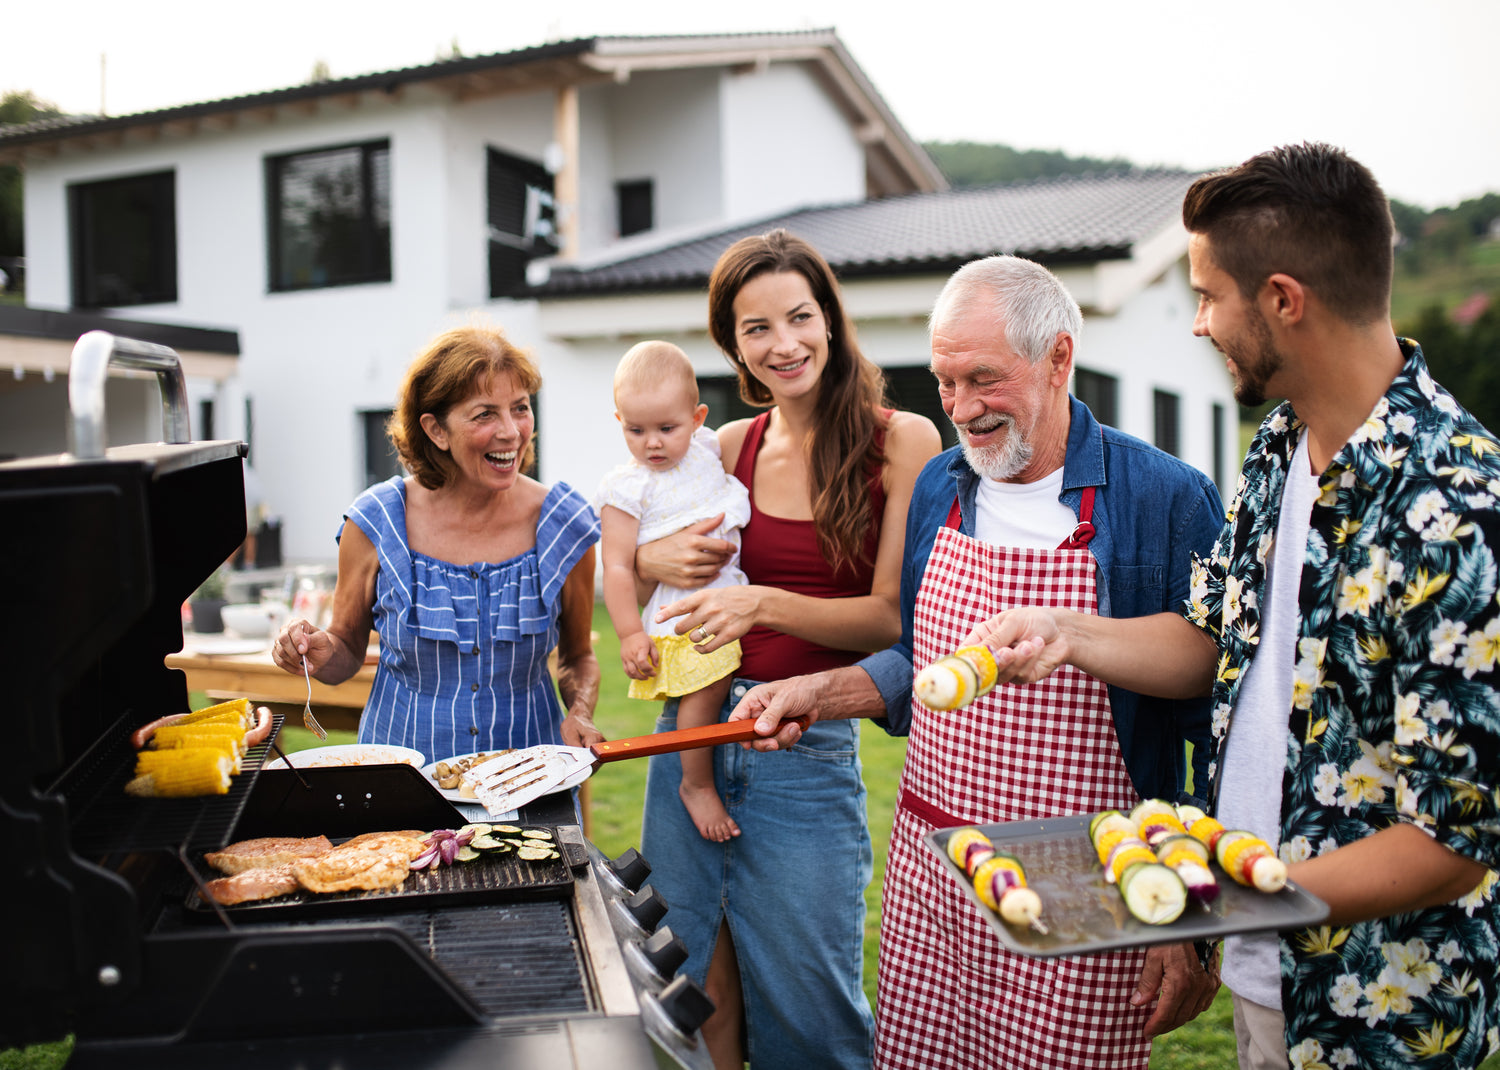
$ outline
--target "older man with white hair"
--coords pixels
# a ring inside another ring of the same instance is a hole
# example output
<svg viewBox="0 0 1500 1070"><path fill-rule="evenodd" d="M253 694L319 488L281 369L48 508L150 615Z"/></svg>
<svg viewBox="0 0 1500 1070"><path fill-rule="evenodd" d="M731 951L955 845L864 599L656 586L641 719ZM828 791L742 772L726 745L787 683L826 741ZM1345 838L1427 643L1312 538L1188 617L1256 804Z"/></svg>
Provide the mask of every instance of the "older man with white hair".
<svg viewBox="0 0 1500 1070"><path fill-rule="evenodd" d="M1210 549L1224 517L1217 491L1200 472L1137 439L1101 425L1068 390L1082 318L1076 303L1050 271L1021 258L998 256L965 265L946 284L931 315L931 369L961 444L930 461L918 479L908 515L902 587L903 634L900 643L852 667L763 685L748 694L731 717L760 719L761 750L792 745L801 733L784 718L876 717L891 733L910 735L885 879L880 954L876 1065L883 1068L1024 1066L1146 1070L1152 1038L1204 1010L1218 986L1211 951L1188 944L1050 960L1011 955L920 840L933 827L1021 820L1128 807L1144 797L1179 798L1185 785L1185 739L1205 753L1211 736L1207 701L1149 699L1069 669L1026 689L1000 687L960 711L938 715L912 701L913 670L954 649L973 626L1008 606L1044 604L1120 618L1174 610L1188 595L1189 559Z"/></svg>

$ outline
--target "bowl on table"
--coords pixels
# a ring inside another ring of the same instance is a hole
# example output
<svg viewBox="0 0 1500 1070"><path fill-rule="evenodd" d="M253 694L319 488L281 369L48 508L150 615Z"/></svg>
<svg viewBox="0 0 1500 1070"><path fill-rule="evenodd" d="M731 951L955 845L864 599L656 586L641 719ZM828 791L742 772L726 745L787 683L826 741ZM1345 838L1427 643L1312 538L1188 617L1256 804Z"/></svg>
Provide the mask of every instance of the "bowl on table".
<svg viewBox="0 0 1500 1070"><path fill-rule="evenodd" d="M280 626L285 610L275 604L255 603L226 604L221 611L223 625L229 630L242 637L270 637Z"/></svg>

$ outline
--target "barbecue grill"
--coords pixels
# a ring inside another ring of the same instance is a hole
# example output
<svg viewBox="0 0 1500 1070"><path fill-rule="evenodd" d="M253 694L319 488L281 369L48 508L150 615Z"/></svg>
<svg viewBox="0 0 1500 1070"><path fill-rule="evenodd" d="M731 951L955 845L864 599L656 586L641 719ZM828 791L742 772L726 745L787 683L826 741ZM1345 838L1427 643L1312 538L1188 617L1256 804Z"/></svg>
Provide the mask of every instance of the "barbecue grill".
<svg viewBox="0 0 1500 1070"><path fill-rule="evenodd" d="M251 750L228 795L187 799L137 799L121 791L132 770L130 732L159 715L188 708L185 677L162 662L182 646L180 604L245 536L241 442L191 442L180 365L172 350L92 331L75 346L70 374L70 453L0 464L0 547L9 573L0 640L6 658L9 741L0 750L0 848L8 862L0 921L0 1048L77 1035L71 1068L141 1062L170 1067L709 1067L698 1028L713 1006L680 967L686 950L662 923L667 906L646 882L650 866L632 850L612 861L586 841L567 793L545 797L522 812L516 824L548 827L561 848L561 859L540 865L497 858L413 874L398 890L318 896L303 893L229 908L207 905L197 891L208 873L201 856L236 839L458 826L466 819L410 766L260 770L270 743ZM111 363L153 371L162 385L164 443L104 449L102 386Z"/></svg>

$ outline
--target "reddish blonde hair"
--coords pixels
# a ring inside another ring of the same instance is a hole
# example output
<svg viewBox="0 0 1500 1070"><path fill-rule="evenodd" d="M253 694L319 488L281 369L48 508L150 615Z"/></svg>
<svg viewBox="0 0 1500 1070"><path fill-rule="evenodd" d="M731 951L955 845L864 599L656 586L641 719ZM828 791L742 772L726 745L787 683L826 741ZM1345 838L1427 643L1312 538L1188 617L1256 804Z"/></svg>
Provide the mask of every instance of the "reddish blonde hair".
<svg viewBox="0 0 1500 1070"><path fill-rule="evenodd" d="M397 403L386 429L404 465L424 488L438 489L452 477L453 463L447 451L437 448L421 426L422 414L431 413L442 423L453 406L473 396L499 376L509 376L529 394L536 394L543 381L529 354L511 344L499 328L468 326L448 330L434 338L409 366L398 391ZM521 471L530 472L535 459L534 434L523 450Z"/></svg>

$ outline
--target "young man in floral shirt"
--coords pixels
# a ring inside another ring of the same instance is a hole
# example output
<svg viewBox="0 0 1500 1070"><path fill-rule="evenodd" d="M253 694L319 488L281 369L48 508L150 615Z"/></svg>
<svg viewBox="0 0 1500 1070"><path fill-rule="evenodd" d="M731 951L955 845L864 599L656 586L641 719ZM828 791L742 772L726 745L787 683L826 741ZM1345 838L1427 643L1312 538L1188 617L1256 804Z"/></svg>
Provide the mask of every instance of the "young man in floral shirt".
<svg viewBox="0 0 1500 1070"><path fill-rule="evenodd" d="M1225 528L1209 558L1194 563L1191 601L1182 613L1124 621L1023 608L994 618L971 636L1001 650L1005 678L1029 682L1065 663L1143 694L1215 694L1215 802L1220 819L1277 843L1292 880L1330 904L1325 927L1228 940L1222 974L1233 994L1241 1068L1473 1068L1500 1047L1500 939L1495 866L1500 863L1500 676L1500 566L1500 443L1433 381L1417 343L1395 337L1389 325L1392 225L1387 202L1369 170L1328 145L1278 148L1193 184L1184 202L1192 283L1201 300L1194 330L1224 352L1242 404L1283 396L1252 442Z"/></svg>

